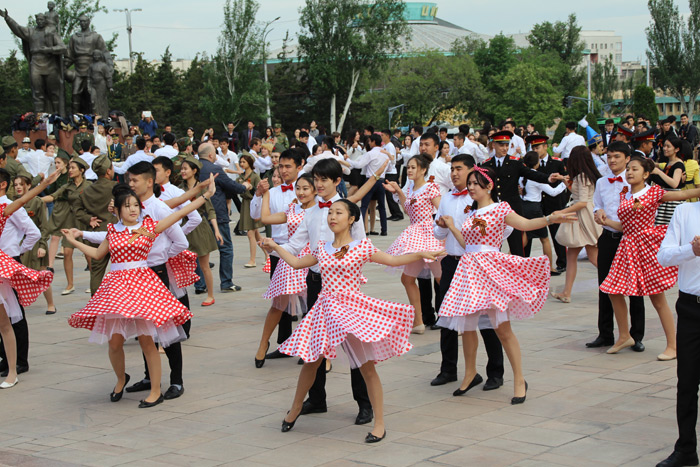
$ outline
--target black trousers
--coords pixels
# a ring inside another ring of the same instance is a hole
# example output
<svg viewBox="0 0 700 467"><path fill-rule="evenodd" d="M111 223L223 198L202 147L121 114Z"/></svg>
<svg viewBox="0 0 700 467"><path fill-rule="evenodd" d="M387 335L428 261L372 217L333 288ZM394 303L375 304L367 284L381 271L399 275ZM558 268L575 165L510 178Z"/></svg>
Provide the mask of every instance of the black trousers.
<svg viewBox="0 0 700 467"><path fill-rule="evenodd" d="M696 296L680 292L676 307L678 316L677 331L677 407L676 412L679 435L674 450L689 455L697 453L696 425L698 416L698 391L700 384L700 300Z"/></svg>
<svg viewBox="0 0 700 467"><path fill-rule="evenodd" d="M289 313L283 312L278 325L278 330L277 341L278 345L283 343L287 339L291 336L292 330L292 318ZM270 255L270 261L271 265L270 274L271 279L280 260L280 258L276 256Z"/></svg>
<svg viewBox="0 0 700 467"><path fill-rule="evenodd" d="M598 285L602 284L609 272L618 247L621 239L621 233L613 233L604 229L598 241ZM608 341L614 341L614 314L612 304L608 295L599 290L599 308L598 321L599 337ZM630 333L635 342L639 342L643 340L645 329L644 304L643 297L630 296L630 310L631 324Z"/></svg>
<svg viewBox="0 0 700 467"><path fill-rule="evenodd" d="M390 212L391 217L397 217L404 218L403 213L398 203L394 199L393 195L387 191L385 191L386 202ZM385 177L386 181L393 181L398 183L399 179L398 173L396 174L386 174Z"/></svg>
<svg viewBox="0 0 700 467"><path fill-rule="evenodd" d="M314 383L309 391L309 402L315 406L326 406L326 395L325 386L326 380L325 357L317 371ZM351 386L354 400L356 401L360 409L365 408L372 409L368 394L366 384L359 369L351 369ZM307 302L309 310L314 305L321 291L321 275L310 270L306 280L307 286Z"/></svg>
<svg viewBox="0 0 700 467"><path fill-rule="evenodd" d="M177 342L163 349L168 359L170 370L170 384L183 385L182 369L183 363L181 343ZM165 264L150 268L158 275L166 288L169 288L169 280ZM189 320L182 326L188 338L191 325L191 321ZM189 300L187 295L178 300L189 309ZM145 379L150 380L148 366L144 355L145 375Z"/></svg>
<svg viewBox="0 0 700 467"><path fill-rule="evenodd" d="M28 367L29 334L25 311L24 307L20 304L20 308L24 319L11 325L15 334L17 353L17 358L16 367ZM0 359L3 359L0 363L0 369L5 370L8 366L4 344L0 337ZM17 292L13 290L17 298Z"/></svg>
<svg viewBox="0 0 700 467"><path fill-rule="evenodd" d="M437 301L440 286L436 280L427 278L418 278L417 281L419 289L423 322L426 326L430 326L436 323L436 312L439 308ZM433 291L435 291L435 307L433 304Z"/></svg>
<svg viewBox="0 0 700 467"><path fill-rule="evenodd" d="M442 358L440 373L446 376L457 376L458 353L459 345L458 343L459 337L457 332L449 329L442 328L440 331L440 346ZM502 346L494 329L480 329L488 357L488 362L486 368L487 378L503 378L504 370L504 364ZM454 256L446 256L441 260L442 276L437 301L439 310L443 299L449 288L460 259Z"/></svg>

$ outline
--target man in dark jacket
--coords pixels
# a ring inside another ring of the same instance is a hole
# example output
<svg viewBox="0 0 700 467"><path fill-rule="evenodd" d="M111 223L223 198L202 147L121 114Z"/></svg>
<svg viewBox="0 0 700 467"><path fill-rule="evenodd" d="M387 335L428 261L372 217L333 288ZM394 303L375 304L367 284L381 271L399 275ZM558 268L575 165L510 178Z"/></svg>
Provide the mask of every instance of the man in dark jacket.
<svg viewBox="0 0 700 467"><path fill-rule="evenodd" d="M219 230L223 240L223 244L219 245L220 257L219 271L221 292L233 292L240 291L241 287L232 283L233 267L233 250L231 238L230 221L226 200L237 194L241 194L253 187L247 182L240 184L229 178L222 168L214 164L217 156L214 147L211 143L204 143L199 146L198 153L202 166L200 173L200 181L207 180L213 173L216 177L216 192L211 200L216 213Z"/></svg>

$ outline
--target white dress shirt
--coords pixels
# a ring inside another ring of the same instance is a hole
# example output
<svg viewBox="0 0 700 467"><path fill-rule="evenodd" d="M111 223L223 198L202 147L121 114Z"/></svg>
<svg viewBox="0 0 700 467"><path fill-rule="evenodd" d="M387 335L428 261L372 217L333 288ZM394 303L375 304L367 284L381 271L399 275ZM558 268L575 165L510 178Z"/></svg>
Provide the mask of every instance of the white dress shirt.
<svg viewBox="0 0 700 467"><path fill-rule="evenodd" d="M157 149L153 154L157 157L164 156L172 159L174 157L178 155L178 150L177 150L171 145L165 145L161 148Z"/></svg>
<svg viewBox="0 0 700 467"><path fill-rule="evenodd" d="M433 181L438 187L442 196L443 196L450 192L454 187L454 186L451 180L451 170L450 165L445 162L438 157L438 158L432 161L425 176L425 180L429 181L431 176L434 177ZM413 189L413 180L408 179L403 189L405 193ZM394 194L394 198L397 203L399 199L397 194Z"/></svg>
<svg viewBox="0 0 700 467"><path fill-rule="evenodd" d="M272 161L270 156L264 156L258 155L254 162L254 169L256 173L261 174L271 169L273 165Z"/></svg>
<svg viewBox="0 0 700 467"><path fill-rule="evenodd" d="M365 151L362 147L358 145L355 149L351 146L350 146L347 152L348 158L350 160L358 160L365 152Z"/></svg>
<svg viewBox="0 0 700 467"><path fill-rule="evenodd" d="M612 177L612 173L607 163L607 155L600 155L592 154L593 159L596 166L600 174L604 177Z"/></svg>
<svg viewBox="0 0 700 467"><path fill-rule="evenodd" d="M507 155L516 155L516 151L519 147L520 153L516 156L520 157L524 156L526 152L526 148L524 140L519 136L514 134L511 139Z"/></svg>
<svg viewBox="0 0 700 467"><path fill-rule="evenodd" d="M311 173L314 165L320 160L330 158L345 162L344 156L337 155L329 151L325 151L318 155L312 156L308 158L303 168L304 173ZM341 163L342 170L345 175L350 175L350 168Z"/></svg>
<svg viewBox="0 0 700 467"><path fill-rule="evenodd" d="M381 148L377 146L373 148L369 151L362 155L360 159L356 161L348 161L353 169L362 169L363 174L368 177L378 173L380 168L389 157L385 154L381 152ZM384 173L380 176L383 177Z"/></svg>
<svg viewBox="0 0 700 467"><path fill-rule="evenodd" d="M147 259L147 263L149 267L155 267L165 264L169 258L177 255L188 248L189 244L181 228L178 224L174 224L159 235L154 242ZM153 196L143 202L142 216L148 215L154 220L159 221L165 218L173 212L164 202ZM95 244L101 244L107 236L107 232L91 232L83 231L83 238L88 241ZM121 222L115 225L116 229Z"/></svg>
<svg viewBox="0 0 700 467"><path fill-rule="evenodd" d="M147 154L142 150L137 150L133 155L129 156L127 160L119 165L116 163L112 165L114 165L114 172L121 175L125 174L129 168L138 163L143 161L147 162L152 163L154 158L151 155Z"/></svg>
<svg viewBox="0 0 700 467"><path fill-rule="evenodd" d="M0 236L0 249L9 256L16 257L32 249L37 242L41 239L41 233L29 216L24 208L20 208L7 218L4 230ZM0 204L10 204L13 202L5 195L0 198Z"/></svg>
<svg viewBox="0 0 700 467"><path fill-rule="evenodd" d="M683 203L676 208L670 221L668 229L658 252L657 258L661 266L667 267L672 266L678 266L678 284L680 291L700 297L700 258L693 253L691 242L696 235L700 235L700 203Z"/></svg>
<svg viewBox="0 0 700 467"><path fill-rule="evenodd" d="M309 150L310 154L313 154L314 153L313 148L318 144L316 140L313 136L309 135L308 141L307 142L307 146Z"/></svg>
<svg viewBox="0 0 700 467"><path fill-rule="evenodd" d="M467 154L472 155L477 161L478 153L478 146L474 143L465 138L464 143L461 147L457 149L457 154Z"/></svg>
<svg viewBox="0 0 700 467"><path fill-rule="evenodd" d="M547 184L536 182L528 179L525 185L525 195L521 197L524 201L535 202L541 202L543 192L548 195L554 197L562 193L566 188L566 184L560 183L554 188ZM522 187L524 179L521 178L520 182Z"/></svg>
<svg viewBox="0 0 700 467"><path fill-rule="evenodd" d="M412 156L410 148L405 148L400 151L401 156L403 160L404 167L407 167L407 164L410 159L414 156Z"/></svg>
<svg viewBox="0 0 700 467"><path fill-rule="evenodd" d="M312 252L317 249L319 241L333 242L335 237L328 224L328 208L320 208L318 203L307 210L303 220L287 244L282 245L282 248L294 255L298 255L304 247L308 244ZM351 234L353 240L361 240L366 237L362 217L353 223ZM320 273L320 268L317 263L309 269L316 273ZM342 198L337 194L329 201L334 202ZM317 202L323 202L322 198L317 197Z"/></svg>
<svg viewBox="0 0 700 467"><path fill-rule="evenodd" d="M626 169L617 176L611 175L608 177L602 177L597 180L593 198L594 206L594 212L603 209L608 219L619 222L618 210L620 203L620 193L626 185L629 191L629 185L626 180ZM621 180L610 183L609 178L616 178L620 176ZM618 232L617 230L607 226L602 227L612 232Z"/></svg>
<svg viewBox="0 0 700 467"><path fill-rule="evenodd" d="M97 175L92 169L92 164L94 160L98 157L91 153L86 152L79 156L87 163L88 167L84 175L86 179L93 182L97 180Z"/></svg>
<svg viewBox="0 0 700 467"><path fill-rule="evenodd" d="M385 174L397 174L396 164L397 160L397 151L393 143L390 142L382 146L382 149L390 153L394 158L393 162L390 160L389 164L386 169Z"/></svg>
<svg viewBox="0 0 700 467"><path fill-rule="evenodd" d="M159 199L166 201L183 195L185 191L169 182L161 186L162 190ZM187 222L181 226L183 232L186 236L193 231L203 221L197 210L194 210L187 215ZM184 203L171 209L177 211L190 204L189 200Z"/></svg>
<svg viewBox="0 0 700 467"><path fill-rule="evenodd" d="M569 156L571 151L574 147L581 146L586 146L586 142L584 137L573 132L565 136L564 136L559 145L553 148L554 154L561 154L561 159L567 159Z"/></svg>
<svg viewBox="0 0 700 467"><path fill-rule="evenodd" d="M16 157L17 162L20 162L24 167L32 176L36 176L39 172L38 171L38 159L36 156L37 151L28 150L26 151L22 149L18 153Z"/></svg>
<svg viewBox="0 0 700 467"><path fill-rule="evenodd" d="M452 216L455 226L461 228L467 216L465 212L465 208L472 205L473 201L469 194L461 195L457 196L453 194L457 191L455 188L442 197L435 217L436 220L443 216ZM433 228L434 236L439 240L445 240L445 248L448 255L457 256L462 256L465 252L465 250L458 241L448 228L443 228L434 223Z"/></svg>
<svg viewBox="0 0 700 467"><path fill-rule="evenodd" d="M420 141L421 137L417 137L413 142L410 149L410 153L411 157L418 155L420 155Z"/></svg>
<svg viewBox="0 0 700 467"><path fill-rule="evenodd" d="M295 181L291 190L283 191L281 185L269 189L269 206L271 214L282 213L286 212L288 207L296 197L295 188ZM289 241L287 223L281 224L271 225L271 231L273 240L280 245L287 243ZM250 214L253 219L260 219L262 215L262 206L263 198L259 196L255 195L250 204Z"/></svg>
<svg viewBox="0 0 700 467"><path fill-rule="evenodd" d="M107 141L106 136L104 136L95 131L94 134L95 146L100 149L100 155L103 155L108 153Z"/></svg>

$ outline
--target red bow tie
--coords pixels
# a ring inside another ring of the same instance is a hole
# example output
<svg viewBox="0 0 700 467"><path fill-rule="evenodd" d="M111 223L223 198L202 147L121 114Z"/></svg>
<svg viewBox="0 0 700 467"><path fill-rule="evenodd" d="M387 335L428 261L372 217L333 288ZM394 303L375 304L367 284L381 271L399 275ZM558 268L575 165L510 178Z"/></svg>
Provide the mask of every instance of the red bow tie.
<svg viewBox="0 0 700 467"><path fill-rule="evenodd" d="M333 204L332 201L329 201L325 202L319 202L318 204L319 208L323 209L324 208L331 208L329 207Z"/></svg>
<svg viewBox="0 0 700 467"><path fill-rule="evenodd" d="M455 196L462 196L468 194L468 189L463 189L462 191L454 193L452 193L454 197Z"/></svg>
<svg viewBox="0 0 700 467"><path fill-rule="evenodd" d="M614 178L608 178L609 183L622 182L623 182L622 177L620 176L618 176Z"/></svg>
<svg viewBox="0 0 700 467"><path fill-rule="evenodd" d="M281 185L281 189L283 193L284 192L294 189L293 184L289 184L287 185Z"/></svg>

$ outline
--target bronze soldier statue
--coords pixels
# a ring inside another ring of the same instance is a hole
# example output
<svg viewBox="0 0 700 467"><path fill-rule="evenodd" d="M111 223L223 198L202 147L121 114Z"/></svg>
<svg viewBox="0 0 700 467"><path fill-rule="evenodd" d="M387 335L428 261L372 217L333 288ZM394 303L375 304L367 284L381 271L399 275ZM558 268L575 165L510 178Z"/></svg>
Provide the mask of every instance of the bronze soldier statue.
<svg viewBox="0 0 700 467"><path fill-rule="evenodd" d="M79 20L81 31L74 33L70 38L65 66L67 70L72 64L75 68L69 74L69 80L71 77L73 82L72 97L72 113L84 113L88 114L92 112L91 99L88 88L88 76L90 67L93 62L93 51L101 51L106 60L108 53L105 42L100 34L90 30L90 18L86 15L80 15ZM111 58L108 63L111 68Z"/></svg>

